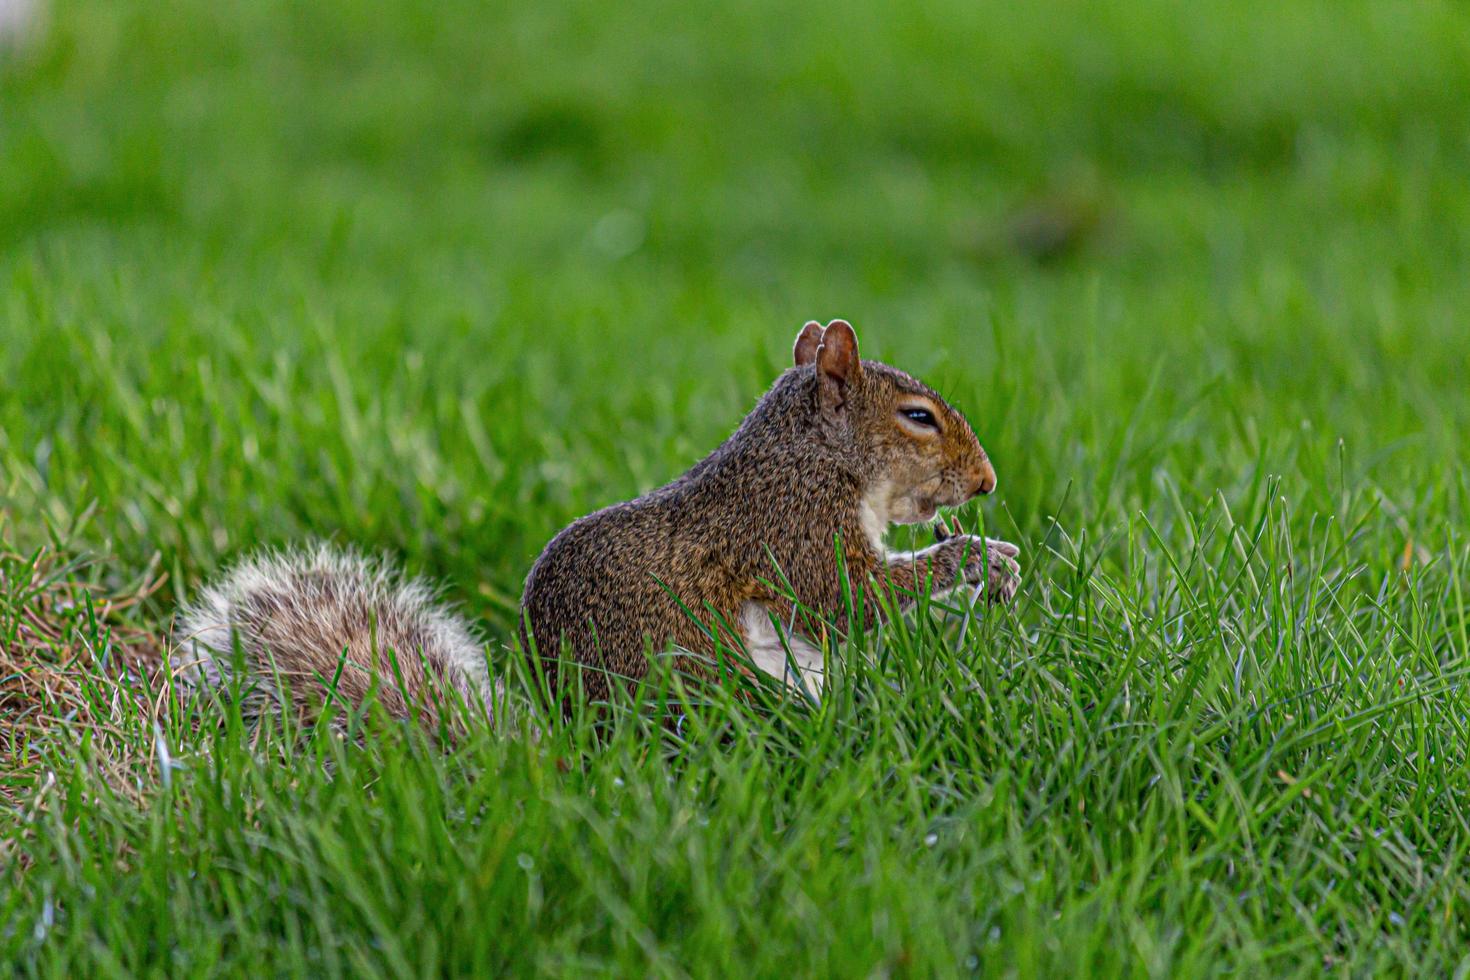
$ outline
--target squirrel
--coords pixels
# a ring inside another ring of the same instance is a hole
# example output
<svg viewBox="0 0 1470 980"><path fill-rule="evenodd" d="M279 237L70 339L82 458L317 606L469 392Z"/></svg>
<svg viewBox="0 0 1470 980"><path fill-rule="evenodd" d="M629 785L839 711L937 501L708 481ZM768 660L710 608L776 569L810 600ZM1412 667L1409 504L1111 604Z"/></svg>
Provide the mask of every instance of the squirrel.
<svg viewBox="0 0 1470 980"><path fill-rule="evenodd" d="M591 697L605 697L611 677L639 678L648 670L647 651L667 648L708 655L715 635L745 650L756 667L814 695L821 689L824 655L796 618L787 586L801 606L844 630L846 605L837 547L839 539L849 583L887 590L897 606L907 608L930 581L941 592L962 583L984 585L992 600L1009 601L1019 583L1016 546L960 534L915 553L887 554L882 539L888 524L930 522L940 506L955 506L995 489L997 475L964 416L930 388L897 368L859 358L857 336L849 323L836 319L824 327L814 321L804 324L794 343L794 360L725 443L674 481L630 502L609 507L572 523L549 542L528 575L522 601L523 645L537 651L553 688L562 686L558 668L569 660L583 666L581 682ZM698 672L699 659L685 655L680 668ZM870 602L864 611L871 621L881 610Z"/></svg>
<svg viewBox="0 0 1470 980"><path fill-rule="evenodd" d="M885 608L909 609L921 594L973 586L994 603L1009 602L1019 585L1018 549L1012 543L947 532L932 546L909 553L887 553L882 540L888 525L920 523L996 488L996 472L964 416L928 386L894 367L860 359L856 334L848 321L806 322L794 343L793 361L726 441L683 475L659 489L576 520L553 537L527 574L521 605L521 643L565 706L577 673L586 697L604 699L616 679L634 683L648 672L649 656L673 648L681 669L705 675L717 641L745 651L752 666L816 698L824 685L823 623L847 630L844 579L854 587L866 623L878 623ZM251 674L291 678L293 706L310 711L312 688L335 678L334 690L348 702L359 702L378 676L381 703L395 716L432 703L425 674L492 710L503 689L490 679L480 638L421 583L404 578L383 562L320 546L244 560L180 612L176 636L187 661L179 676L201 686L223 686L237 657ZM255 716L282 701L268 688L256 687L245 708Z"/></svg>

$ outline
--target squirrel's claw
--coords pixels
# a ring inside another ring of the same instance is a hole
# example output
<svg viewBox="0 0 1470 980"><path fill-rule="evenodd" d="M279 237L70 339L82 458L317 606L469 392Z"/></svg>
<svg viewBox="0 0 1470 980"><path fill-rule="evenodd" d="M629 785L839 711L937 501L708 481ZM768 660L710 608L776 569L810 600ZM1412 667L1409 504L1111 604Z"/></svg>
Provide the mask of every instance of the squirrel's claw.
<svg viewBox="0 0 1470 980"><path fill-rule="evenodd" d="M1005 542L990 541L990 565L987 584L987 599L993 604L1002 604L1010 602L1014 597L1020 585L1020 566L1014 556L1019 550ZM1012 553L1006 554L1000 550L999 545L1005 545Z"/></svg>

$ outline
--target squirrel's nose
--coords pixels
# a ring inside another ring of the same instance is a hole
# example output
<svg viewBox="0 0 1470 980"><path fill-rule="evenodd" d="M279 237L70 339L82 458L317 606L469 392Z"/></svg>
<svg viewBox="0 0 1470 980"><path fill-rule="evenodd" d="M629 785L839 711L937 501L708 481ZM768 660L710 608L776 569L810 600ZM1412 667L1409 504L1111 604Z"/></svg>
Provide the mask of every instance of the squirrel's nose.
<svg viewBox="0 0 1470 980"><path fill-rule="evenodd" d="M970 495L971 497L991 493L997 485L997 478L992 465L988 460L983 460L972 481Z"/></svg>

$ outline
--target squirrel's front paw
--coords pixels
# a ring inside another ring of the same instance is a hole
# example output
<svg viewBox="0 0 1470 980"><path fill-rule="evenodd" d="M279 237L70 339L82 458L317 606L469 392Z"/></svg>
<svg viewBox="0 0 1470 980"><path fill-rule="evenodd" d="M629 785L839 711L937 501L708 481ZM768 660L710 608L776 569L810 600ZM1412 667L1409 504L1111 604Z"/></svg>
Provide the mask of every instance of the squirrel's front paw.
<svg viewBox="0 0 1470 980"><path fill-rule="evenodd" d="M989 551L990 558L987 581L987 598L991 603L1002 604L1010 602L1014 597L1020 585L1020 565L1017 559L1019 548L1007 542L991 540Z"/></svg>
<svg viewBox="0 0 1470 980"><path fill-rule="evenodd" d="M969 552L966 560L965 577L968 584L985 587L987 599L994 604L1007 603L1013 598L1020 584L1019 547L1008 542L971 536L967 542Z"/></svg>

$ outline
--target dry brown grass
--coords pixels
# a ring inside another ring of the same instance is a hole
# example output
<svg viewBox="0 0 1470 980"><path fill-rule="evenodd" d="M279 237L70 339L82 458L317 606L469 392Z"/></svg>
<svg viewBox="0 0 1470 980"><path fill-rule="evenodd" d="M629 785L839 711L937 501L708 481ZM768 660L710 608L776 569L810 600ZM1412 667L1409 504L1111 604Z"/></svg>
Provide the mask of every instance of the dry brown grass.
<svg viewBox="0 0 1470 980"><path fill-rule="evenodd" d="M88 742L100 776L121 793L136 795L138 776L152 765L149 740L137 738L139 724L159 721L167 686L159 683L165 642L161 632L143 628L136 620L139 605L162 584L163 575L150 574L133 583L119 586L102 585L104 570L95 561L44 548L25 555L0 542L0 805L16 805L33 796L46 783L46 748Z"/></svg>

